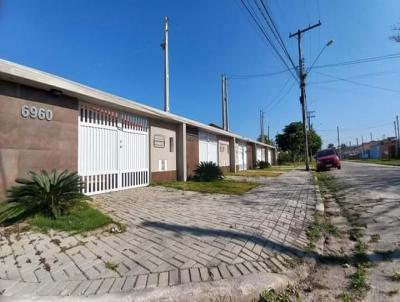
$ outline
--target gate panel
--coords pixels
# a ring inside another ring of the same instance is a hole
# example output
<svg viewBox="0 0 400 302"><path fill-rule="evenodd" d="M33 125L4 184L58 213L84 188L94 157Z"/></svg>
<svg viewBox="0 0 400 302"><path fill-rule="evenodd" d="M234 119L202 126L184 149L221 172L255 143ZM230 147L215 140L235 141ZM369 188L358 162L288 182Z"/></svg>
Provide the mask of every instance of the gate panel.
<svg viewBox="0 0 400 302"><path fill-rule="evenodd" d="M132 115L81 103L80 106L79 129L79 138L78 147L79 151L78 162L78 172L85 184L84 193L88 195L147 185L149 182L149 167L148 120L143 118Z"/></svg>

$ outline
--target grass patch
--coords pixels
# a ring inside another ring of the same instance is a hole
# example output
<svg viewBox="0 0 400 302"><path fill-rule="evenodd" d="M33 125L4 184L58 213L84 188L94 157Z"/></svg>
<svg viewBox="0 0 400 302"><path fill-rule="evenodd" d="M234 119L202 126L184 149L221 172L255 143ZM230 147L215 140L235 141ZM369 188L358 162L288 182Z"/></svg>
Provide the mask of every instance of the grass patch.
<svg viewBox="0 0 400 302"><path fill-rule="evenodd" d="M354 300L353 295L349 292L344 292L342 293L337 297L342 301L345 302L353 302Z"/></svg>
<svg viewBox="0 0 400 302"><path fill-rule="evenodd" d="M351 289L359 291L363 290L368 288L368 286L366 278L366 268L362 265L358 265L357 268L356 272L350 277L350 285Z"/></svg>
<svg viewBox="0 0 400 302"><path fill-rule="evenodd" d="M300 302L301 300L300 295L298 291L294 286L290 285L288 285L285 289L279 292L274 291L273 289L269 289L262 292L258 300L258 302L293 302L297 301Z"/></svg>
<svg viewBox="0 0 400 302"><path fill-rule="evenodd" d="M106 261L105 263L105 267L110 270L115 271L117 271L118 265L119 264L116 264L110 261Z"/></svg>
<svg viewBox="0 0 400 302"><path fill-rule="evenodd" d="M281 170L271 170L268 168L266 169L259 169L251 170L239 171L235 173L227 173L226 175L234 176L253 177L275 177L279 176L283 174L283 171Z"/></svg>
<svg viewBox="0 0 400 302"><path fill-rule="evenodd" d="M400 282L400 271L398 271L394 272L390 277L390 280L394 282Z"/></svg>
<svg viewBox="0 0 400 302"><path fill-rule="evenodd" d="M355 258L358 263L362 263L364 264L368 262L368 258L366 252L368 248L368 247L367 243L363 242L362 240L358 240L355 246Z"/></svg>
<svg viewBox="0 0 400 302"><path fill-rule="evenodd" d="M205 193L216 193L232 195L240 195L245 193L258 186L258 183L242 181L224 180L217 181L204 182L200 181L185 181L187 182L180 181L166 182L155 184L171 188L187 191L193 191Z"/></svg>
<svg viewBox="0 0 400 302"><path fill-rule="evenodd" d="M112 218L105 214L94 208L89 204L85 202L80 201L75 203L68 211L66 214L56 219L53 219L40 213L35 215L34 217L29 220L30 224L36 227L42 231L46 232L52 229L63 231L80 233L96 229L103 226L107 225L113 222Z"/></svg>
<svg viewBox="0 0 400 302"><path fill-rule="evenodd" d="M371 243L375 243L379 241L380 239L380 235L378 234L372 234L370 237L370 241Z"/></svg>
<svg viewBox="0 0 400 302"><path fill-rule="evenodd" d="M339 236L339 233L337 227L326 221L325 217L322 216L318 214L315 214L311 223L308 227L306 233L307 236L309 240L309 244L308 245L310 249L311 249L315 248L315 243L323 236L327 236L329 235L337 237Z"/></svg>

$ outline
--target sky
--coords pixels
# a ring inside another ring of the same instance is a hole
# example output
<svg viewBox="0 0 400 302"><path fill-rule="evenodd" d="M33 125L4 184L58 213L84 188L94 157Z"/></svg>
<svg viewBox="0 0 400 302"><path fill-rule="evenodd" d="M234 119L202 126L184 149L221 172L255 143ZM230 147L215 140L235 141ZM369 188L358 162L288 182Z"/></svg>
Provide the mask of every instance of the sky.
<svg viewBox="0 0 400 302"><path fill-rule="evenodd" d="M163 40L163 16L169 16L171 112L206 123L221 124L221 73L229 74L230 130L254 139L259 133L259 109L265 110L265 122L272 138L291 122L302 120L298 85L288 72L272 76L234 79L235 75L269 74L286 68L266 43L238 0L205 0L195 1L173 0L122 0L116 1L94 0L34 0L0 0L0 58L38 69L157 108L163 109L163 51L159 45ZM290 33L321 20L322 26L304 34L302 46L305 64L308 68L329 39L334 41L333 45L325 49L315 66L399 53L400 44L389 39L394 25L400 22L400 0L268 0L273 18L293 59L298 62L297 40L288 38ZM394 135L393 119L400 111L400 58L347 66L312 69L307 78L307 91L308 109L314 111L313 126L322 137L324 144L337 143L336 127L340 127L340 143L355 144L357 139L366 141ZM353 82L337 80L339 77Z"/></svg>

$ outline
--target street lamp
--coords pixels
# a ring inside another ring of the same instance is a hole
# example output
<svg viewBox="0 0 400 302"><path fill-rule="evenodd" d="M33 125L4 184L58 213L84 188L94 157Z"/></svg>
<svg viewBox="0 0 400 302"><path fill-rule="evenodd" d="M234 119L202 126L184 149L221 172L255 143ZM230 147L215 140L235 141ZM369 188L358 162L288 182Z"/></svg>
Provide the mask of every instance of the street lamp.
<svg viewBox="0 0 400 302"><path fill-rule="evenodd" d="M321 50L313 62L310 67L307 71L307 75L309 73L314 66L316 62L317 62L319 58L322 54L325 49L333 44L333 42L335 41L331 40L326 43L326 44Z"/></svg>

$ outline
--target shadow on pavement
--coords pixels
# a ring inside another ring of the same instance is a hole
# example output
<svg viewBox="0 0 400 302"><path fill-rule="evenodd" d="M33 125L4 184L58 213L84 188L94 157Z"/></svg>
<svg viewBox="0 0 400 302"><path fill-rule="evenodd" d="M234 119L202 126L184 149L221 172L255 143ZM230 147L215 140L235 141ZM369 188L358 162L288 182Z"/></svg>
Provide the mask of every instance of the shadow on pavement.
<svg viewBox="0 0 400 302"><path fill-rule="evenodd" d="M174 232L179 236L185 234L190 234L196 236L209 236L222 237L249 241L265 247L277 252L286 254L290 256L295 255L301 258L312 258L320 261L325 264L332 265L340 265L344 263L355 263L359 256L360 255L355 254L339 256L321 255L315 251L305 250L275 242L255 234L247 234L242 232L231 230L224 230L204 228L192 226L187 226L162 222L144 221L140 225L146 227ZM380 252L373 252L372 254L368 254L368 261L372 263L387 261L388 257L391 259L400 259L400 250L396 248L396 250Z"/></svg>

